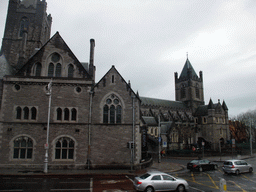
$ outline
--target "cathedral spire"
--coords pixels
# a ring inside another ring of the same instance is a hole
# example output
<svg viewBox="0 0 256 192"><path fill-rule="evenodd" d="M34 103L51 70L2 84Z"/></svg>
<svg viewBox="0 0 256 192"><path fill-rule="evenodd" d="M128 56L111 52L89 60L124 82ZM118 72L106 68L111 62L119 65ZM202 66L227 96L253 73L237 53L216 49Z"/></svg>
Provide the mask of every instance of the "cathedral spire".
<svg viewBox="0 0 256 192"><path fill-rule="evenodd" d="M179 78L189 79L193 77L197 77L198 79L198 77L195 71L188 58L188 54L187 57L187 59L183 68L181 74Z"/></svg>

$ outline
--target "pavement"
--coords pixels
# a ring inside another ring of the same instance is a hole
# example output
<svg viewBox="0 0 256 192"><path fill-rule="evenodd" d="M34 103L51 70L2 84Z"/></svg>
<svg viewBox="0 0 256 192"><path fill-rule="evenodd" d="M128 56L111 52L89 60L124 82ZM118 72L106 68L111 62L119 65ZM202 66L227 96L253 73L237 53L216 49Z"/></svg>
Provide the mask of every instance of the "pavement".
<svg viewBox="0 0 256 192"><path fill-rule="evenodd" d="M158 163L158 160L154 160L152 166L149 167L141 170L116 169L110 169L88 170L60 170L62 169L56 170L48 170L48 173L44 173L43 170L33 169L14 169L0 168L0 176L25 176L29 177L44 176L65 176L69 175L73 176L92 175L139 175L144 173L150 170L156 170L165 172L170 173L186 169L186 166L176 163L174 163L168 162L168 159L184 159L188 160L188 162L193 159L195 159L195 157L174 157L168 156L162 158L160 163ZM205 157L205 159L216 162L222 162L229 159L246 159L255 157L255 155L249 156L251 155L239 155L234 157L230 156L217 156Z"/></svg>

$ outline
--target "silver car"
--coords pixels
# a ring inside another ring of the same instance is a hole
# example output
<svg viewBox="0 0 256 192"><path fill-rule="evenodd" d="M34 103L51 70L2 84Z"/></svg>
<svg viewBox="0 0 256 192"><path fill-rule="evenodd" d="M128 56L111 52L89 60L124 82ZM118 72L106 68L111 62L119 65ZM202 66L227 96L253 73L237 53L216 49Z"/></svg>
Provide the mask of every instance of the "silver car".
<svg viewBox="0 0 256 192"><path fill-rule="evenodd" d="M224 161L222 169L223 169L224 173L233 173L237 175L239 175L241 173L248 172L252 172L253 170L252 166L245 161L243 160L227 160L225 161Z"/></svg>
<svg viewBox="0 0 256 192"><path fill-rule="evenodd" d="M156 171L150 171L138 177L135 177L133 184L135 189L138 191L152 192L155 191L177 191L179 192L188 191L189 187L189 186L186 180L179 178L177 178L168 174L162 172Z"/></svg>

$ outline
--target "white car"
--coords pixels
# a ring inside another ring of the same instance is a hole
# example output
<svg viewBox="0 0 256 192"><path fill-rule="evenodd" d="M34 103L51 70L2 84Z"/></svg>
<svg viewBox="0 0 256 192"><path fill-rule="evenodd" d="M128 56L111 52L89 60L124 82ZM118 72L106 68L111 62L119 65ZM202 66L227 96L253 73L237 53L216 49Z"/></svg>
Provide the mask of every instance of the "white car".
<svg viewBox="0 0 256 192"><path fill-rule="evenodd" d="M148 172L138 177L135 177L133 184L135 189L135 190L140 191L150 192L159 191L175 191L182 192L187 191L189 190L189 186L186 180L179 178L177 178L168 174L162 172L156 171L150 171L152 172Z"/></svg>
<svg viewBox="0 0 256 192"><path fill-rule="evenodd" d="M243 160L227 160L225 161L224 161L222 169L223 169L224 173L233 173L237 175L241 174L239 173L250 172L250 174L253 170L252 166L245 161Z"/></svg>

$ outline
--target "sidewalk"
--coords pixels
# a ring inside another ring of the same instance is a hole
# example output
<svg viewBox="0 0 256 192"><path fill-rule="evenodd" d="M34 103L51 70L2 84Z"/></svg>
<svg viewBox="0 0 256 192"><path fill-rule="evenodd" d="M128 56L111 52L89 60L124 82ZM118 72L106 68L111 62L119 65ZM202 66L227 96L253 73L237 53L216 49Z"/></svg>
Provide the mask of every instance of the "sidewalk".
<svg viewBox="0 0 256 192"><path fill-rule="evenodd" d="M29 176L27 177L36 176L40 177L45 176L59 176L64 175L79 176L88 175L86 176L93 175L139 175L144 173L150 170L156 170L164 172L170 173L184 169L186 169L186 166L180 164L168 162L167 160L163 158L160 164L158 161L154 161L152 166L145 169L132 171L127 169L121 169L115 170L111 169L91 170L48 170L48 173L43 173L43 170L40 170L36 169L37 170L29 169L8 169L0 168L0 176ZM255 157L255 155L251 156L249 155L241 156L236 156L223 156L216 156L206 157L204 158L213 161L218 162L222 162L229 159L246 159ZM194 157L171 157L169 156L165 158L172 159L170 158L180 159L184 159L188 160L188 162L196 158Z"/></svg>

